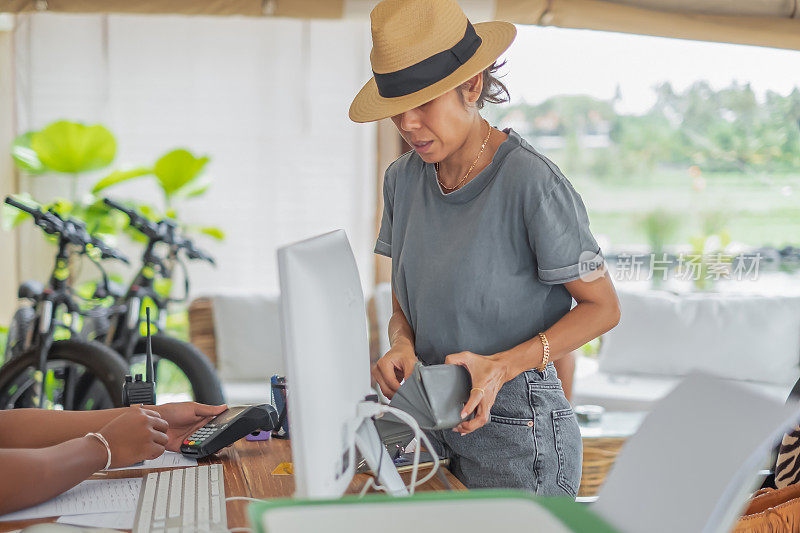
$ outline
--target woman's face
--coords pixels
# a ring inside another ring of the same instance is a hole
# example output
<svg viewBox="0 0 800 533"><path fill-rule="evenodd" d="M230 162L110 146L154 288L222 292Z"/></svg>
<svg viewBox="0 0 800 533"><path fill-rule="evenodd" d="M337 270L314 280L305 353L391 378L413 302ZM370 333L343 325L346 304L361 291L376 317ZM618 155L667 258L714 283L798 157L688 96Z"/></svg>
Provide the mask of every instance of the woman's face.
<svg viewBox="0 0 800 533"><path fill-rule="evenodd" d="M473 104L480 92L482 85L481 74L467 82L467 87L459 87L448 92L427 103L406 112L391 117L399 132L408 144L428 163L440 162L459 149L465 141L477 113L477 108ZM458 94L461 90L463 98Z"/></svg>

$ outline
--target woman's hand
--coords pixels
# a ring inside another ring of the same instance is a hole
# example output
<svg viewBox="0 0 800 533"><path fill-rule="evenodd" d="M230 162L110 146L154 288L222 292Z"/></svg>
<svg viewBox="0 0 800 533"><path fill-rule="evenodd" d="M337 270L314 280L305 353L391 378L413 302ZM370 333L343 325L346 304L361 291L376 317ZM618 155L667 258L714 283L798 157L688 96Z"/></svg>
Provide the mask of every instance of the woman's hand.
<svg viewBox="0 0 800 533"><path fill-rule="evenodd" d="M215 416L225 411L228 407L224 405L213 406L191 402L183 402L179 403L170 403L157 406L148 406L148 409L156 410L169 426L167 433L168 441L166 445L166 450L178 452L183 441L196 430L203 426Z"/></svg>
<svg viewBox="0 0 800 533"><path fill-rule="evenodd" d="M462 420L474 411L476 416L472 419L463 422L453 429L463 436L483 426L489 421L491 408L501 387L507 380L507 366L499 357L479 355L471 352L462 352L448 355L445 360L445 364L454 364L463 366L469 371L472 382L472 388L470 396L461 413Z"/></svg>
<svg viewBox="0 0 800 533"><path fill-rule="evenodd" d="M401 381L412 374L414 367L417 362L417 358L412 344L403 342L396 342L384 356L380 358L376 364L371 368L372 377L379 386L381 391L390 400L400 387Z"/></svg>
<svg viewBox="0 0 800 533"><path fill-rule="evenodd" d="M98 431L107 441L111 449L112 467L120 467L129 466L144 460L157 458L163 453L168 440L167 436L168 424L157 412L149 409L134 406L126 409L124 413L114 418Z"/></svg>

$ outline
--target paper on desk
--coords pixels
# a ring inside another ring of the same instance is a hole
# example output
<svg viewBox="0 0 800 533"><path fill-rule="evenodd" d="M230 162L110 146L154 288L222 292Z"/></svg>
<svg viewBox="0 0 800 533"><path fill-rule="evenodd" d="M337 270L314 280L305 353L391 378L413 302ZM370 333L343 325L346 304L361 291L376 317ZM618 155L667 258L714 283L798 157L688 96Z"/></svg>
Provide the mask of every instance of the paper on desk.
<svg viewBox="0 0 800 533"><path fill-rule="evenodd" d="M88 480L81 483L58 496L41 504L1 516L0 521L34 519L55 516L108 512L135 511L141 486L141 478L125 478L127 479Z"/></svg>
<svg viewBox="0 0 800 533"><path fill-rule="evenodd" d="M139 469L162 468L173 468L197 466L197 460L192 458L188 458L177 452L165 451L162 455L155 459L151 460L145 460L142 464L132 465L132 466L109 469L110 471L121 470Z"/></svg>
<svg viewBox="0 0 800 533"><path fill-rule="evenodd" d="M135 521L135 511L126 511L124 512L111 512L61 516L57 521L59 523L85 527L91 527L128 530L132 529Z"/></svg>

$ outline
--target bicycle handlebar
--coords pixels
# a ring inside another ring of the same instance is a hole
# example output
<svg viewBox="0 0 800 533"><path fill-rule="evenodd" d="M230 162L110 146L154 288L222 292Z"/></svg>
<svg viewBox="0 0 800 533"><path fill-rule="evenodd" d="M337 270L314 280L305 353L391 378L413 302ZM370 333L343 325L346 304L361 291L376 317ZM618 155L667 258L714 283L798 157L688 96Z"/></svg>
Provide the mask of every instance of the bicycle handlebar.
<svg viewBox="0 0 800 533"><path fill-rule="evenodd" d="M48 234L58 234L71 243L81 247L83 253L88 253L91 247L96 247L101 253L101 259L113 258L129 264L129 261L125 255L106 244L101 240L89 234L84 223L76 219L59 215L52 207L45 212L38 208L33 208L21 203L9 196L5 198L5 203L30 214L34 219L35 224Z"/></svg>
<svg viewBox="0 0 800 533"><path fill-rule="evenodd" d="M129 216L130 219L137 215L134 211L108 198L104 198L103 200L106 205L122 212Z"/></svg>
<svg viewBox="0 0 800 533"><path fill-rule="evenodd" d="M195 247L194 243L190 240L186 239L181 243L180 248L184 250L188 259L193 260L201 260L206 261L212 265L216 265L214 258L202 250Z"/></svg>
<svg viewBox="0 0 800 533"><path fill-rule="evenodd" d="M161 232L158 224L149 220L132 209L126 207L108 198L104 198L104 203L108 206L121 212L128 216L129 220L129 225L142 233L147 237L154 240L161 240Z"/></svg>
<svg viewBox="0 0 800 533"><path fill-rule="evenodd" d="M118 260L126 264L130 264L130 260L123 254L117 250L107 245L101 240L95 237L92 237L91 244L92 245L100 250L101 254L101 258L105 259L109 259L109 258Z"/></svg>
<svg viewBox="0 0 800 533"><path fill-rule="evenodd" d="M29 214L33 217L35 224L48 234L54 234L61 233L64 229L63 220L59 217L53 215L50 211L45 212L38 208L30 207L16 200L10 196L5 198L5 203L23 211Z"/></svg>
<svg viewBox="0 0 800 533"><path fill-rule="evenodd" d="M42 212L38 209L29 207L16 200L10 196L5 197L5 203L10 205L16 208L35 216L37 214Z"/></svg>
<svg viewBox="0 0 800 533"><path fill-rule="evenodd" d="M74 219L63 217L51 207L47 212L50 216L60 221L62 229L58 232L71 243L77 246L81 246L85 248L90 243L92 238L86 229L85 224Z"/></svg>
<svg viewBox="0 0 800 533"><path fill-rule="evenodd" d="M120 211L127 215L130 221L130 226L154 241L163 242L173 247L174 252L184 250L188 259L193 260L204 260L215 266L215 260L207 253L197 248L191 240L179 235L179 228L176 222L166 217L158 222L151 221L132 209L105 197L104 203L110 207Z"/></svg>

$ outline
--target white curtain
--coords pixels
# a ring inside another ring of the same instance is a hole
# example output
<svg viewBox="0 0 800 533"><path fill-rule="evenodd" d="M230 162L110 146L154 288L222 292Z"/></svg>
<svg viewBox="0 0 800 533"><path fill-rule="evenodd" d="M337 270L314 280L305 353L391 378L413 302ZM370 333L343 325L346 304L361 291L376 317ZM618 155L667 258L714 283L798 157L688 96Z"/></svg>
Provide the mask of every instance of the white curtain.
<svg viewBox="0 0 800 533"><path fill-rule="evenodd" d="M367 21L314 21L228 17L133 15L82 15L45 13L19 16L15 38L17 130L22 133L61 118L106 124L118 138L117 166L149 164L169 149L184 147L212 158L207 171L215 181L207 196L177 204L183 221L220 226L228 236L221 244L204 238L200 243L218 259L218 268L192 265L193 294L248 291L277 292L276 247L336 228L344 228L350 237L365 288L372 286L375 193L375 125L355 125L347 117L349 102L369 76L369 29ZM44 280L53 260L39 233L29 226L23 235L21 269L25 276ZM23 178L21 186L42 201L67 192L66 179ZM115 198L134 198L160 204L161 198L156 186L138 181L107 190ZM87 191L100 174L83 179L80 190ZM125 249L136 257L142 250L128 245Z"/></svg>

